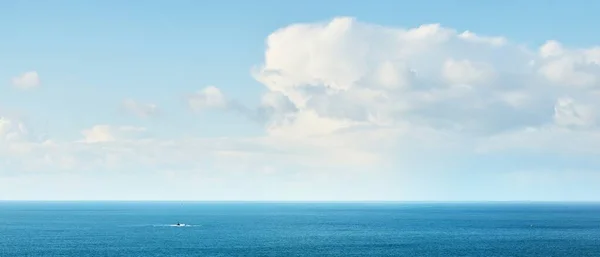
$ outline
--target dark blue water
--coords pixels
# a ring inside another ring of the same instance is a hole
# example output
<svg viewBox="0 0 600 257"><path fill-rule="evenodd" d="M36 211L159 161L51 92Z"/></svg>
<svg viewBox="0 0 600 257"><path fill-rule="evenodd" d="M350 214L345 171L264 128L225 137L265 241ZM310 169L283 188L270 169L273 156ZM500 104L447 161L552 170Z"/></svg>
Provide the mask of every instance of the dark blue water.
<svg viewBox="0 0 600 257"><path fill-rule="evenodd" d="M371 204L351 203L138 203L125 202L65 203L0 202L0 256L242 256L600 256L600 204L462 204L394 203ZM168 226L179 221L191 225L184 227Z"/></svg>

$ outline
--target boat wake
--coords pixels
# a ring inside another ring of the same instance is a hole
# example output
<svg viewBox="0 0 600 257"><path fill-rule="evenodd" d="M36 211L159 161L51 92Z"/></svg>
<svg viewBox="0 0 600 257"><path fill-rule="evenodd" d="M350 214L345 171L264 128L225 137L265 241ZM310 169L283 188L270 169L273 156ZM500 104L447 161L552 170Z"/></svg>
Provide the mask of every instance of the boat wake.
<svg viewBox="0 0 600 257"><path fill-rule="evenodd" d="M200 225L183 224L162 224L158 225L152 225L155 227L197 227Z"/></svg>
<svg viewBox="0 0 600 257"><path fill-rule="evenodd" d="M192 225L186 224L172 224L168 226L175 227L188 227Z"/></svg>

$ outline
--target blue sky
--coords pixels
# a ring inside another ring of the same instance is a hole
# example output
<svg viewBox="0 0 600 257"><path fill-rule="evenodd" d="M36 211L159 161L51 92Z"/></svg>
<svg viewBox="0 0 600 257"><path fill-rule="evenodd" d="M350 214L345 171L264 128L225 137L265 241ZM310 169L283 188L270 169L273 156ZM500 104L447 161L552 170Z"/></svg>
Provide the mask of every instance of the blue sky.
<svg viewBox="0 0 600 257"><path fill-rule="evenodd" d="M592 147L600 138L597 88L600 84L599 34L595 33L597 3L581 1L380 1L349 3L345 1L214 1L144 1L109 1L7 1L0 3L0 116L5 122L0 124L0 199L82 199L379 200L597 200L596 182L600 182L598 151ZM33 71L39 80L29 88L13 80ZM467 39L464 31L477 34ZM135 104L123 107L128 98ZM419 26L439 23L436 27ZM158 112L148 110L152 104Z"/></svg>

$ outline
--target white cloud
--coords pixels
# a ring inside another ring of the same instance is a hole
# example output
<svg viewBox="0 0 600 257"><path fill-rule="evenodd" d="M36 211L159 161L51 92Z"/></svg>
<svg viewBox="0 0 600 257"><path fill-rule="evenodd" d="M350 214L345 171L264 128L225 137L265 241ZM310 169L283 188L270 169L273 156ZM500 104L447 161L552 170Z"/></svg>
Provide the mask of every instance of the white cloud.
<svg viewBox="0 0 600 257"><path fill-rule="evenodd" d="M550 81L556 84L564 86L569 86L586 87L590 88L597 87L600 83L600 46L587 49L565 49L556 41L549 41L540 48L541 66L540 64L539 72Z"/></svg>
<svg viewBox="0 0 600 257"><path fill-rule="evenodd" d="M442 72L443 77L451 84L474 85L479 85L493 82L491 80L494 75L492 68L485 64L476 63L466 60L459 61L451 59L448 59L444 64Z"/></svg>
<svg viewBox="0 0 600 257"><path fill-rule="evenodd" d="M121 105L122 109L126 112L142 118L146 118L154 116L156 116L159 112L158 106L156 104L148 103L141 103L136 101L132 99L125 99Z"/></svg>
<svg viewBox="0 0 600 257"><path fill-rule="evenodd" d="M562 45L558 42L554 40L551 40L546 42L543 46L541 46L539 51L542 58L547 58L559 56L563 54L563 49Z"/></svg>
<svg viewBox="0 0 600 257"><path fill-rule="evenodd" d="M130 133L141 132L146 130L145 128L129 126L114 127L109 125L96 125L89 129L82 130L82 133L84 137L81 142L89 143L93 143L112 142L118 140L124 134Z"/></svg>
<svg viewBox="0 0 600 257"><path fill-rule="evenodd" d="M97 125L92 128L81 131L84 136L84 142L92 143L101 142L105 142L114 141L115 139L111 130L111 127L108 125Z"/></svg>
<svg viewBox="0 0 600 257"><path fill-rule="evenodd" d="M202 111L208 109L226 108L228 103L221 91L217 87L213 86L209 86L187 97L188 104L191 109L195 111Z"/></svg>
<svg viewBox="0 0 600 257"><path fill-rule="evenodd" d="M494 60L482 59L479 53L487 51L513 51L514 55L526 55L515 46L511 50L499 49L499 41L477 36L473 33L461 34L434 24L407 30L381 27L362 23L350 18L339 18L324 24L306 24L294 25L280 30L269 36L264 66L254 74L269 90L286 95L298 110L297 114L272 130L279 133L286 128L295 128L289 124L301 123L306 125L295 130L307 134L317 128L319 133L324 128L316 123L308 124L305 117L312 116L328 124L339 123L338 129L352 126L390 124L408 120L413 123L423 123L429 126L437 122L441 125L455 122L455 115L476 105L489 104L477 98L499 87L498 82L492 80L495 73ZM430 117L433 108L446 108L449 115L445 117ZM475 54L469 55L470 49Z"/></svg>
<svg viewBox="0 0 600 257"><path fill-rule="evenodd" d="M0 142L5 141L11 141L20 140L27 136L28 132L24 124L20 122L16 122L7 118L0 117Z"/></svg>
<svg viewBox="0 0 600 257"><path fill-rule="evenodd" d="M38 87L40 84L40 79L38 73L35 71L29 71L13 78L12 79L12 83L15 87L23 89L30 89Z"/></svg>
<svg viewBox="0 0 600 257"><path fill-rule="evenodd" d="M558 98L554 111L555 111L554 118L555 122L559 125L566 126L591 126L595 121L595 108L588 104L581 104L577 103L571 98L568 97Z"/></svg>
<svg viewBox="0 0 600 257"><path fill-rule="evenodd" d="M17 119L0 116L0 158L4 156L10 157L23 155L27 156L33 148L35 148L39 142L36 141L30 131L25 124Z"/></svg>

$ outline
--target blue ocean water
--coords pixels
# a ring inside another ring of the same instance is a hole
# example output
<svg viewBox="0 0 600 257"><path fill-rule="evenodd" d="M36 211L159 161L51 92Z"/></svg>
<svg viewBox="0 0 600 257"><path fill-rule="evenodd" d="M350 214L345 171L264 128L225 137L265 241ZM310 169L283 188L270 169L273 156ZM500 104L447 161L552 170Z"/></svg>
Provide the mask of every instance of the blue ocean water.
<svg viewBox="0 0 600 257"><path fill-rule="evenodd" d="M459 204L437 203L244 203L140 202L0 202L0 256L199 256L600 256L600 204L532 203L465 203ZM188 224L184 227L169 226L177 222Z"/></svg>

